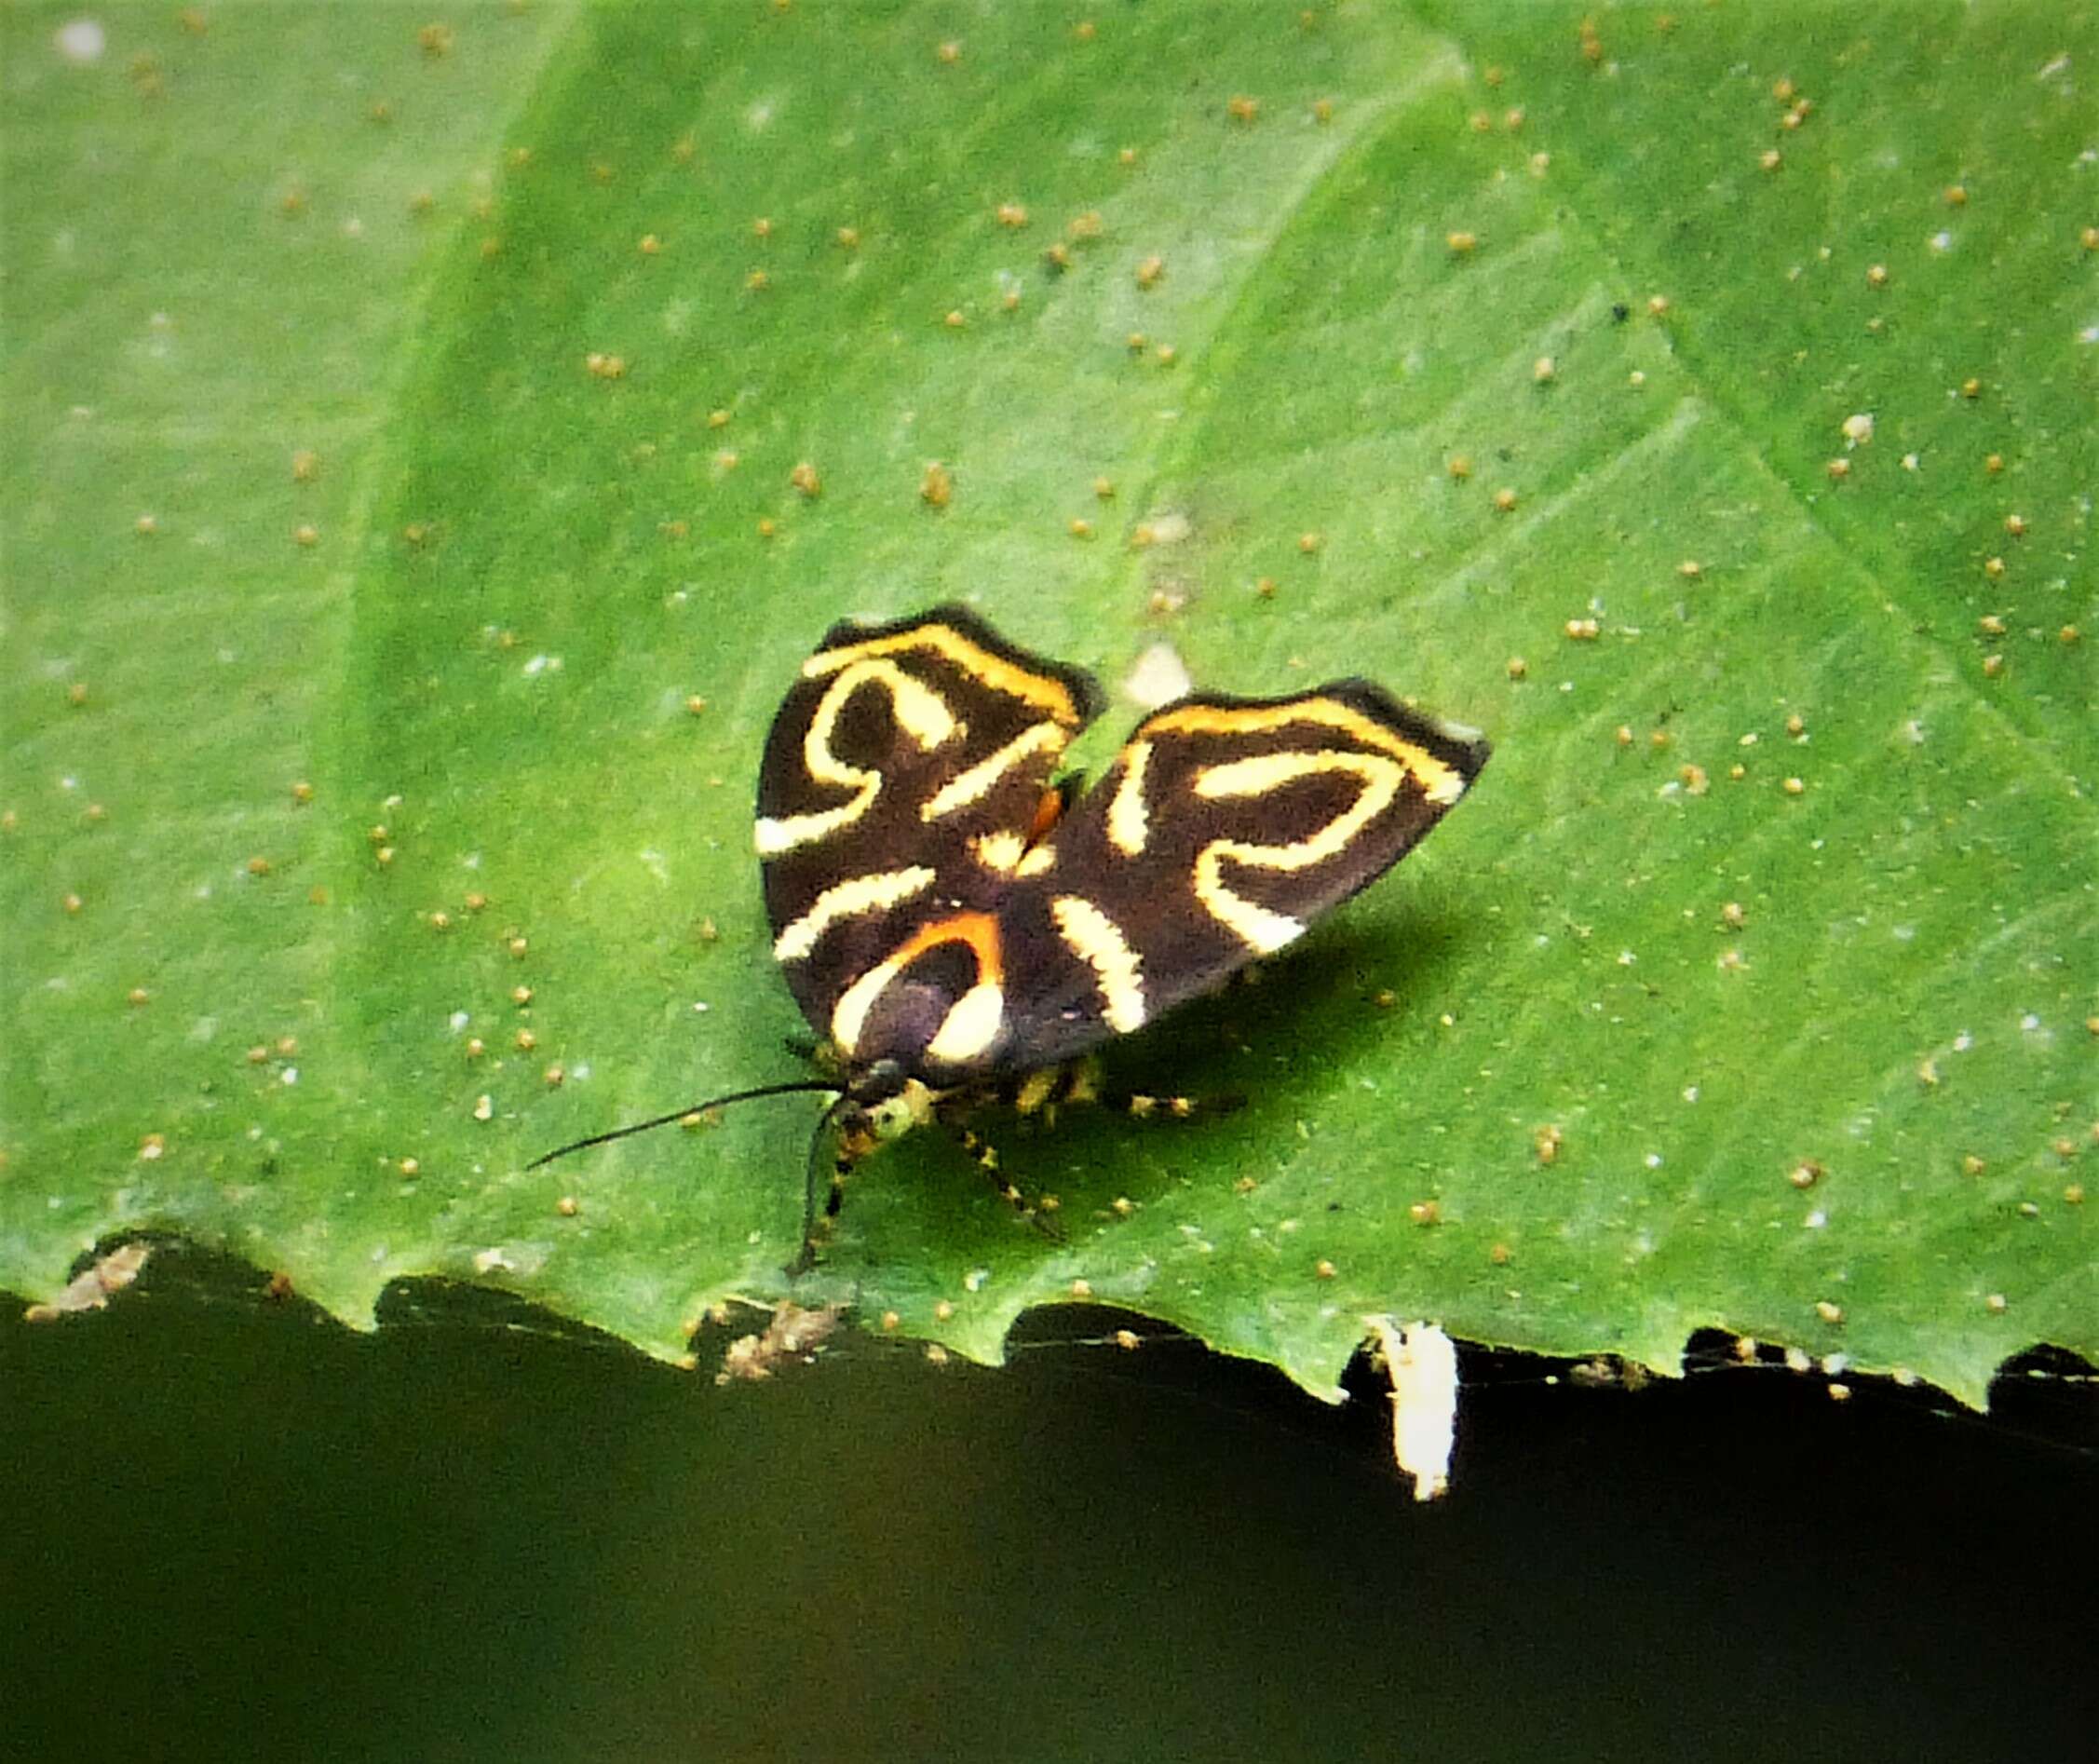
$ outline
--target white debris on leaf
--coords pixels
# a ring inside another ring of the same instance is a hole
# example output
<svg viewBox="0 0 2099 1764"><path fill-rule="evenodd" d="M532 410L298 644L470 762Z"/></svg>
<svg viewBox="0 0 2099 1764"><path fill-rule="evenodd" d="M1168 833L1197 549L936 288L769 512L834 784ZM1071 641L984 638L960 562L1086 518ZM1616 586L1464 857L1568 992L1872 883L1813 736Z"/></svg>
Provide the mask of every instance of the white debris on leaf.
<svg viewBox="0 0 2099 1764"><path fill-rule="evenodd" d="M48 1322L64 1313L104 1309L110 1296L132 1283L151 1253L151 1245L133 1242L118 1246L81 1271L54 1300L27 1307L22 1316L26 1322Z"/></svg>
<svg viewBox="0 0 2099 1764"><path fill-rule="evenodd" d="M1455 1343L1437 1324L1424 1322L1402 1325L1388 1315L1366 1318L1367 1330L1392 1384L1394 1457L1396 1465L1413 1478L1416 1501L1428 1501L1444 1493L1449 1486L1449 1467L1455 1438L1458 1379Z"/></svg>
<svg viewBox="0 0 2099 1764"><path fill-rule="evenodd" d="M1156 710L1185 696L1192 689L1193 682L1186 666L1171 645L1162 642L1152 645L1139 658L1122 682L1122 694L1145 712Z"/></svg>

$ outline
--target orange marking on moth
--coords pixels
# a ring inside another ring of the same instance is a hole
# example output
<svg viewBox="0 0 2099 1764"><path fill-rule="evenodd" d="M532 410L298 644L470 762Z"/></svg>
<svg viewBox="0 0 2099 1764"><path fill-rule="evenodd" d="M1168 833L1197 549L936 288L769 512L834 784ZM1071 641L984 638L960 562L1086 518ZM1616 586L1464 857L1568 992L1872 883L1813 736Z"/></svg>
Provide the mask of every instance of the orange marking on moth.
<svg viewBox="0 0 2099 1764"><path fill-rule="evenodd" d="M1052 785L1045 789L1039 800L1025 836L1025 843L1031 847L1040 843L1061 821L1068 806L1065 791L1060 786Z"/></svg>
<svg viewBox="0 0 2099 1764"><path fill-rule="evenodd" d="M901 970L926 952L943 943L959 942L968 944L975 955L980 983L1003 984L1003 961L996 920L992 915L981 912L962 912L925 924L888 957L884 965Z"/></svg>

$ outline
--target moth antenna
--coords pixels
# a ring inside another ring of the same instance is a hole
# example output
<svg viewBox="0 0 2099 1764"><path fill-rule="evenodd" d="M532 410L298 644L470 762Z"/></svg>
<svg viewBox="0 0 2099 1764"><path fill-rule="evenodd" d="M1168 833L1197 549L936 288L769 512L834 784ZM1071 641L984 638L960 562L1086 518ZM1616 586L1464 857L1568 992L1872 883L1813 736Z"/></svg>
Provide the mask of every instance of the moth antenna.
<svg viewBox="0 0 2099 1764"><path fill-rule="evenodd" d="M748 1100L791 1093L822 1092L842 1093L839 1084L823 1080L803 1080L768 1085L729 1093L648 1119L574 1141L538 1157L524 1166L527 1172L575 1152L681 1121L690 1115ZM828 1109L824 1119L828 1120L832 1112Z"/></svg>
<svg viewBox="0 0 2099 1764"><path fill-rule="evenodd" d="M794 1259L783 1270L792 1282L813 1268L816 1259L815 1242L819 1173L825 1143L849 1099L847 1093L841 1090L835 1100L824 1111L812 1133L806 1163L801 1245Z"/></svg>

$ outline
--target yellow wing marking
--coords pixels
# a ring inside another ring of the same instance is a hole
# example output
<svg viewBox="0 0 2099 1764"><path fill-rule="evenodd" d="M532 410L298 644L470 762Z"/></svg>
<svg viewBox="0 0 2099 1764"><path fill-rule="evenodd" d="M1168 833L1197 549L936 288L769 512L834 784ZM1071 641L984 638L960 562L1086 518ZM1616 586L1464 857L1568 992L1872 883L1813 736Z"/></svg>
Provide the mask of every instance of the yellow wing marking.
<svg viewBox="0 0 2099 1764"><path fill-rule="evenodd" d="M1145 775L1152 751L1151 742L1137 739L1125 747L1121 759L1121 776L1108 807L1107 832L1112 844L1126 856L1139 856L1144 848L1148 833L1148 816L1144 792Z"/></svg>
<svg viewBox="0 0 2099 1764"><path fill-rule="evenodd" d="M1241 734L1271 731L1300 723L1309 723L1344 731L1361 743L1395 756L1418 780L1429 802L1443 807L1456 801L1466 789L1466 779L1460 770L1350 706L1334 699L1314 698L1275 705L1250 707L1191 705L1167 711L1145 721L1138 735L1167 733Z"/></svg>
<svg viewBox="0 0 2099 1764"><path fill-rule="evenodd" d="M777 961L784 962L809 957L824 931L837 919L893 906L930 887L937 878L936 871L922 865L887 873L870 873L824 889L809 909L779 933L773 950Z"/></svg>
<svg viewBox="0 0 2099 1764"><path fill-rule="evenodd" d="M1051 915L1065 943L1093 968L1103 997L1104 1018L1114 1030L1124 1035L1134 1031L1145 1022L1146 1011L1140 960L1114 921L1091 902L1077 895L1056 896L1050 902Z"/></svg>
<svg viewBox="0 0 2099 1764"><path fill-rule="evenodd" d="M970 945L977 961L977 982L951 1007L924 1052L935 1061L962 1065L984 1052L995 1040L1003 1023L1002 953L995 918L985 913L965 911L924 926L881 963L867 971L842 994L833 1011L832 1037L839 1051L849 1059L855 1056L867 1017L883 992L919 955L944 943L960 942Z"/></svg>
<svg viewBox="0 0 2099 1764"><path fill-rule="evenodd" d="M1193 780L1195 794L1207 798L1259 796L1311 775L1334 772L1354 773L1362 786L1353 805L1311 835L1286 845L1264 845L1226 838L1211 841L1197 856L1193 876L1194 890L1204 907L1258 953L1270 954L1304 933L1304 922L1233 893L1224 883L1222 866L1226 861L1251 867L1283 872L1302 870L1342 853L1396 799L1409 769L1383 754L1322 750L1315 752L1292 751L1257 755L1200 769Z"/></svg>
<svg viewBox="0 0 2099 1764"><path fill-rule="evenodd" d="M1010 830L998 830L974 836L969 842L969 849L978 862L994 872L1009 875L1014 871L1025 854L1026 848L1022 835Z"/></svg>
<svg viewBox="0 0 2099 1764"><path fill-rule="evenodd" d="M1007 772L1040 751L1054 755L1062 752L1069 740L1067 731L1053 720L1033 725L983 759L954 777L923 805L920 817L928 822L981 801Z"/></svg>
<svg viewBox="0 0 2099 1764"><path fill-rule="evenodd" d="M879 684L889 693L896 722L924 751L931 752L960 727L944 699L922 682L887 659L869 658L842 667L819 703L804 740L804 763L810 776L820 782L853 790L853 797L833 808L781 819L761 818L755 825L755 844L760 856L771 856L827 836L860 819L873 803L884 782L879 770L858 767L835 755L830 747L836 722L854 691L866 683Z"/></svg>
<svg viewBox="0 0 2099 1764"><path fill-rule="evenodd" d="M804 676L813 679L864 659L929 649L956 665L983 685L1023 700L1051 713L1060 723L1075 728L1083 720L1069 687L1056 678L1034 673L994 654L948 626L930 624L822 651L811 657L803 666Z"/></svg>

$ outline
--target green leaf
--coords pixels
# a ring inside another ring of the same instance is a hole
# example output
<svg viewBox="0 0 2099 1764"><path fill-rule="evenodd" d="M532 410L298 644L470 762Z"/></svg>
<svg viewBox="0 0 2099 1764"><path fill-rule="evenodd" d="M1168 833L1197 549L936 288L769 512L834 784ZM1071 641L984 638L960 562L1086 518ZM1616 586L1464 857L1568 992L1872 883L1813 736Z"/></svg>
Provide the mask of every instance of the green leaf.
<svg viewBox="0 0 2099 1764"><path fill-rule="evenodd" d="M1489 731L1497 753L1472 797L1411 862L1264 975L1117 1052L1132 1083L1251 1098L1239 1114L1155 1125L1067 1112L1052 1135L987 1127L1017 1180L1061 1200L1062 1244L1019 1227L957 1149L924 1135L863 1169L811 1293L990 1359L1022 1309L1090 1292L1328 1388L1373 1314L1429 1315L1481 1341L1672 1365L1692 1330L1717 1325L1981 1395L1994 1366L2036 1341L2099 1354L2099 1282L2081 1185L2094 1155L2093 429L2099 168L2076 79L2099 33L2050 8L1515 8L1449 3L1405 15L1360 7L1104 8L1089 35L1053 7L470 8L422 32L393 8L116 10L88 59L57 10L9 12L6 984L0 1283L43 1296L94 1243L164 1229L238 1251L358 1323L388 1280L428 1272L489 1281L668 1355L711 1303L784 1296L813 1104L770 1103L525 1173L549 1146L717 1092L798 1075L780 1041L801 1026L769 961L747 829L757 748L787 680L830 621L967 598L1017 640L1118 681L1160 642L1206 686L1264 694L1360 672Z"/></svg>

